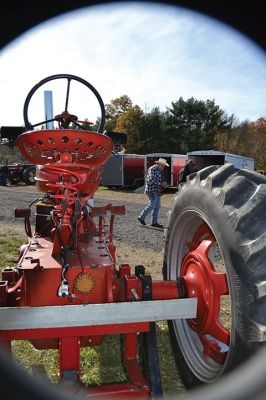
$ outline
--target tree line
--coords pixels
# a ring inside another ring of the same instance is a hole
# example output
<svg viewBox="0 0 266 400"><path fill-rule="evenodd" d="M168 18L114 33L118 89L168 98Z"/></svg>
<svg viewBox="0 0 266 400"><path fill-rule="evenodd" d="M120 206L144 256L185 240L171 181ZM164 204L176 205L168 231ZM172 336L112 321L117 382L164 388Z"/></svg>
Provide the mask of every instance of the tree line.
<svg viewBox="0 0 266 400"><path fill-rule="evenodd" d="M132 153L143 154L159 152L186 154L188 152L198 150L215 150L237 154L255 159L255 166L257 170L266 170L266 119L262 117L256 121L240 121L233 115L227 115L214 100L198 100L192 97L186 101L181 97L162 112L157 106L148 112L143 111L138 105L134 105L129 96L123 95L105 105L107 115L105 130L127 133L128 141L126 147L126 153Z"/></svg>

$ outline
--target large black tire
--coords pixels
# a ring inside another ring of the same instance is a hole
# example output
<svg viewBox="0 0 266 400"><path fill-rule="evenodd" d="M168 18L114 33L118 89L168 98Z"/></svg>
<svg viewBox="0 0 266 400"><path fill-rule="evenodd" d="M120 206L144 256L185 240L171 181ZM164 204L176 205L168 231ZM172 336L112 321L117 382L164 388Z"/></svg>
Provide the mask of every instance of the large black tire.
<svg viewBox="0 0 266 400"><path fill-rule="evenodd" d="M143 332L138 335L138 341L137 345L138 359L139 364L142 370L143 375L147 381L150 391L149 399L162 398L163 394L162 384L160 371L158 350L157 346L156 329L155 323L151 321L150 326L150 331L146 332ZM121 360L123 366L124 362L125 340L124 335L120 335Z"/></svg>
<svg viewBox="0 0 266 400"><path fill-rule="evenodd" d="M10 175L8 179L11 184L19 184L17 183L21 182L21 178L20 177L15 175Z"/></svg>
<svg viewBox="0 0 266 400"><path fill-rule="evenodd" d="M24 182L28 185L35 185L36 181L35 179L36 173L36 168L35 166L31 166L24 169L23 174L23 178Z"/></svg>
<svg viewBox="0 0 266 400"><path fill-rule="evenodd" d="M151 393L150 398L162 398L163 394L159 362L159 358L157 345L156 330L156 326L154 322L150 322L150 331L139 334L139 352L140 362L142 366L144 375L149 383Z"/></svg>
<svg viewBox="0 0 266 400"><path fill-rule="evenodd" d="M266 336L266 177L250 170L239 170L229 163L219 168L211 166L189 176L186 183L181 187L176 195L169 215L165 246L163 271L165 279L174 280L182 275L187 297L198 297L192 292L196 287L192 280L186 280L184 273L188 271L205 279L219 278L217 268L224 268L224 275L228 292L224 293L224 288L218 293L210 293L211 285L206 287L208 303L204 315L202 307L195 320L183 320L169 321L169 330L176 363L182 380L188 389L203 383L213 383L223 374L229 371L248 358L260 348ZM219 330L202 328L199 318L206 317L215 300L217 305L215 314L219 319ZM206 240L206 236L210 237L211 249L201 266L199 260L194 260L193 250L197 252ZM213 332L223 333L228 332L228 344L218 341ZM230 311L228 326L221 320ZM224 297L228 303L224 310L222 304ZM212 268L204 272L204 266L209 264ZM201 238L199 226L203 227Z"/></svg>

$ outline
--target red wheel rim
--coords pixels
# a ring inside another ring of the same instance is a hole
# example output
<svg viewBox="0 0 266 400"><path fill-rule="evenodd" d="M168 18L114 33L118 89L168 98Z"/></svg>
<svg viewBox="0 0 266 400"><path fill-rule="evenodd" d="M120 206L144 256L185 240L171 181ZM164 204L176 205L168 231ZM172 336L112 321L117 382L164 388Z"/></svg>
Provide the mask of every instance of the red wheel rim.
<svg viewBox="0 0 266 400"><path fill-rule="evenodd" d="M188 243L189 251L183 259L181 270L181 275L184 279L187 293L187 297L196 297L198 300L197 314L196 318L187 321L189 325L198 335L203 346L203 354L211 358L218 363L223 364L227 356L227 352L222 351L221 343L229 347L230 337L230 332L222 323L220 319L221 303L221 297L229 294L227 278L225 272L217 272L209 256L210 251L216 243L216 239L209 228L206 224L202 224L196 232L192 241Z"/></svg>

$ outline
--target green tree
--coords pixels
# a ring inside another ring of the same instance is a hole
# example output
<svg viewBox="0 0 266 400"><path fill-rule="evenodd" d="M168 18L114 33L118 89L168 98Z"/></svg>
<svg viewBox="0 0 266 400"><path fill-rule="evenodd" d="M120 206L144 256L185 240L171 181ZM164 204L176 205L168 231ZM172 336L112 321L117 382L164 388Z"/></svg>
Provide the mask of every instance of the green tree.
<svg viewBox="0 0 266 400"><path fill-rule="evenodd" d="M160 152L164 150L166 143L164 135L164 114L160 111L159 107L154 107L150 112L145 114L143 119L143 123L141 131L141 137L143 145L142 151L143 153L152 152Z"/></svg>
<svg viewBox="0 0 266 400"><path fill-rule="evenodd" d="M96 132L98 131L100 124L101 120L100 122L100 117L97 117L97 118L94 124L90 125L90 130Z"/></svg>
<svg viewBox="0 0 266 400"><path fill-rule="evenodd" d="M94 124L90 121L87 119L89 118L85 118L83 123L81 123L82 127L87 130L92 131L94 130Z"/></svg>
<svg viewBox="0 0 266 400"><path fill-rule="evenodd" d="M217 105L216 105L214 100L209 100L205 101L192 98L185 101L181 96L178 101L171 103L171 107L168 110L168 136L170 133L174 136L173 144L175 144L177 151L184 153L195 150L206 149L213 149L215 144L215 137L218 132L227 128L229 121L229 119L223 110Z"/></svg>

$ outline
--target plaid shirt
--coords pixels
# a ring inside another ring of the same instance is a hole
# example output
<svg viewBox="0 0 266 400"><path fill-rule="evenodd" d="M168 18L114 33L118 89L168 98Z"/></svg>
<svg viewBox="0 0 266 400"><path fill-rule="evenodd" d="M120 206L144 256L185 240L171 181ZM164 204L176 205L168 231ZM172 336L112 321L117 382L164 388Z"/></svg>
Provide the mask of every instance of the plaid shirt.
<svg viewBox="0 0 266 400"><path fill-rule="evenodd" d="M162 193L162 189L160 185L164 180L164 176L163 171L161 171L157 165L152 165L148 170L145 187L145 193L153 193L159 195L163 194Z"/></svg>

